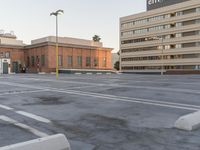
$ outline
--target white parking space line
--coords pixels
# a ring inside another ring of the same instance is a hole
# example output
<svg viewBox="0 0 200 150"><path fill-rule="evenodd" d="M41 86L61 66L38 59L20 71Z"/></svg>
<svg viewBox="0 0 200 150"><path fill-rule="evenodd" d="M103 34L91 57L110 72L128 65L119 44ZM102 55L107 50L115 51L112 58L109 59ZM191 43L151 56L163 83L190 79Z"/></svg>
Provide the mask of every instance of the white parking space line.
<svg viewBox="0 0 200 150"><path fill-rule="evenodd" d="M134 103L144 104L158 106L172 108L187 110L191 110L195 111L200 110L200 106L185 104L179 103L165 102L156 100L146 99L135 98L123 97L111 95L103 94L94 93L90 92L86 92L71 90L60 89L54 88L38 87L38 89L44 89L48 91L58 92L63 93L77 95L91 97L100 98L105 100L105 99L109 100L118 101ZM13 84L13 86L20 86L24 87L28 86L29 88L29 85L22 84L8 83L9 85ZM35 85L34 88L37 88ZM4 84L6 84L5 81Z"/></svg>
<svg viewBox="0 0 200 150"><path fill-rule="evenodd" d="M175 92L183 92L195 94L200 94L200 91L198 90L184 89L178 88L180 89L176 88L171 88L161 87L145 86L137 86L131 85L117 84L107 83L109 84L103 83L90 83L82 82L72 81L56 80L43 79L31 78L22 78L28 80L45 81L51 82L66 83L80 84L87 85L92 87L92 86L96 87L94 86L103 86L118 87L122 87L133 88L140 89L155 90ZM28 88L32 88L39 89L37 88L43 89L43 87L27 86ZM152 81L152 83L168 83L170 82L162 82ZM145 83L146 81L132 81L135 82L143 82ZM177 84L182 84L182 83L182 82L178 82ZM6 84L5 82L6 85L10 85L11 84L12 86L12 83ZM146 82L150 82L151 84L151 81L148 81ZM183 83L184 84L188 84L187 83ZM18 84L16 83L15 83L16 85ZM173 83L175 83L174 81ZM1 83L3 84L5 84L3 83ZM13 86L15 86L14 84Z"/></svg>
<svg viewBox="0 0 200 150"><path fill-rule="evenodd" d="M48 90L32 90L28 91L27 90L23 91L12 91L14 92L10 91L4 92L5 93L0 93L0 96L9 95L15 95L22 94L35 93L47 91Z"/></svg>
<svg viewBox="0 0 200 150"><path fill-rule="evenodd" d="M165 81L160 80L162 81L158 80L149 81L141 80L135 80L133 81L132 79L131 83L145 83L160 84L167 84L174 83L172 84L177 84L181 85L179 84L188 85L200 85L200 82L190 82L192 83L182 82L168 80L166 81L164 80ZM119 83L122 85L126 85L128 83Z"/></svg>
<svg viewBox="0 0 200 150"><path fill-rule="evenodd" d="M0 120L7 122L10 124L11 124L26 130L30 132L39 137L44 137L49 136L49 135L36 129L24 124L20 123L17 121L13 119L6 116L0 116Z"/></svg>
<svg viewBox="0 0 200 150"><path fill-rule="evenodd" d="M41 122L46 123L51 123L51 121L43 117L30 113L22 111L15 111L16 113L27 117Z"/></svg>
<svg viewBox="0 0 200 150"><path fill-rule="evenodd" d="M40 90L44 90L43 87L35 86L23 84L11 82L0 82L1 85L6 85L18 87L22 87L27 88ZM45 88L45 90L46 90L46 89Z"/></svg>
<svg viewBox="0 0 200 150"><path fill-rule="evenodd" d="M70 90L79 89L90 88L101 87L103 85L92 85L88 86L83 86L75 87L67 88L64 90Z"/></svg>
<svg viewBox="0 0 200 150"><path fill-rule="evenodd" d="M114 95L102 94L89 92L77 91L71 90L72 92L77 93L89 95L108 97L115 98L125 99L130 100L134 100L146 102L149 102L162 104L175 105L187 107L193 107L199 109L200 109L200 106L187 104L179 103L170 102L155 100L146 99L129 97L116 96Z"/></svg>
<svg viewBox="0 0 200 150"><path fill-rule="evenodd" d="M182 92L196 94L200 94L200 90L183 89L173 88L158 87L148 86L136 86L122 85L110 84L112 85L108 85L106 86L117 87L131 88L140 89L155 90L163 91L178 92Z"/></svg>
<svg viewBox="0 0 200 150"><path fill-rule="evenodd" d="M43 117L37 115L22 111L15 111L15 109L5 105L0 104L0 108L7 110L12 111L16 113L32 119L45 123L51 123L51 121ZM27 91L13 92L14 93L9 92L1 93L0 96L7 95L14 95L28 93L36 93L41 92L48 91L50 90L36 90L32 91Z"/></svg>
<svg viewBox="0 0 200 150"><path fill-rule="evenodd" d="M82 93L79 91L75 92L55 90L53 91L58 92L70 94L78 95L90 97L100 98L104 100L109 100L125 102L135 103L151 105L156 106L158 106L172 108L187 110L190 110L195 111L200 110L200 106L192 105L188 105L187 107L187 104L177 103L167 104L167 102L160 102L162 101L158 102L158 101L153 102L152 100L146 99L146 101L142 101L142 99L139 99L135 98L135 101L133 98L127 99L122 98L118 97L112 97L112 94L111 97L109 96L98 95L94 94Z"/></svg>
<svg viewBox="0 0 200 150"><path fill-rule="evenodd" d="M0 108L2 108L8 110L13 110L13 108L3 105L0 104Z"/></svg>
<svg viewBox="0 0 200 150"><path fill-rule="evenodd" d="M79 84L88 85L105 85L107 84L95 83L82 82L78 81L71 81L59 80L49 79L45 79L31 78L22 78L22 80L25 79L25 80L29 80L34 81L32 80L39 81L53 82L62 83L69 83L76 84L81 85Z"/></svg>

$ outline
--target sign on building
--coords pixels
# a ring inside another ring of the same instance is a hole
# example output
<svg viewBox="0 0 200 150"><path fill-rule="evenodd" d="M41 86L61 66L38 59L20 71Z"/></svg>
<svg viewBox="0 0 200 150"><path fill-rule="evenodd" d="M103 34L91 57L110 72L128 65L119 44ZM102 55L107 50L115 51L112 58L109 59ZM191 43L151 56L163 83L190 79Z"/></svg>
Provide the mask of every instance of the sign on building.
<svg viewBox="0 0 200 150"><path fill-rule="evenodd" d="M168 6L179 3L187 1L190 1L188 0L147 0L147 10L151 10L163 7Z"/></svg>

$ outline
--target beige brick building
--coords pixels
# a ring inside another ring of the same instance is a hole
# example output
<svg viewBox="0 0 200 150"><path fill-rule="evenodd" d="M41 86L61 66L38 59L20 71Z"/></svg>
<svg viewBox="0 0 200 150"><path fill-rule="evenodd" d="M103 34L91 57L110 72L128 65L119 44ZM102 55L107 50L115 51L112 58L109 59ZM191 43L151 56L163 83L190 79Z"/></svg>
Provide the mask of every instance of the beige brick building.
<svg viewBox="0 0 200 150"><path fill-rule="evenodd" d="M121 65L121 70L125 72L155 72L178 73L200 73L200 0L182 0L184 1L178 0L178 3L167 6L162 6L162 1L147 0L147 5L152 5L158 3L160 3L161 8L152 9L145 12L133 15L120 18L120 49L121 53L120 57ZM163 1L167 2L167 0Z"/></svg>
<svg viewBox="0 0 200 150"><path fill-rule="evenodd" d="M7 73L14 72L16 73L21 72L24 67L26 68L28 72L55 72L56 64L56 57L55 48L56 50L55 44L56 38L53 36L51 36L31 41L31 45L26 45L21 41L15 39L17 38L13 35L5 36L7 35L0 35L0 55L1 53L0 62L3 61L0 64L0 73ZM84 69L93 70L112 70L111 59L111 54L112 48L105 48L102 43L89 40L79 39L64 37L59 37L58 42L59 40L59 69L65 70L69 69L73 69L86 70Z"/></svg>
<svg viewBox="0 0 200 150"><path fill-rule="evenodd" d="M110 70L112 69L111 62L111 53L112 49L103 47L102 43L98 42L94 42L90 40L78 39L65 37L61 37L58 39L59 43L59 68L63 70L66 69L79 69L106 70ZM37 72L38 70L41 72L54 72L56 67L56 57L55 44L56 38L52 36L48 36L50 37L40 38L42 39L33 40L31 45L27 46L25 46L25 61L30 72Z"/></svg>

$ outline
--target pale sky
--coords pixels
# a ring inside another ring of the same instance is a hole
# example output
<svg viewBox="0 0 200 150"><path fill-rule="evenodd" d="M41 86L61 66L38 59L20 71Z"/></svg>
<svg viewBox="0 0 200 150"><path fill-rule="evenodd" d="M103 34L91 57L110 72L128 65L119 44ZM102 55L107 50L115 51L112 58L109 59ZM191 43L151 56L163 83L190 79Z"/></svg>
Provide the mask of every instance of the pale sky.
<svg viewBox="0 0 200 150"><path fill-rule="evenodd" d="M17 36L19 40L23 40L27 44L29 44L31 40L51 35L55 35L55 17L50 17L50 13L58 9L62 9L65 11L65 15L59 16L59 36L71 37L87 39L91 39L93 35L97 34L101 36L103 42L105 47L110 47L115 49L115 51L119 49L119 17L125 16L140 12L145 11L146 7L146 0L0 0L0 11L1 9L0 18L0 28L7 32L14 31Z"/></svg>

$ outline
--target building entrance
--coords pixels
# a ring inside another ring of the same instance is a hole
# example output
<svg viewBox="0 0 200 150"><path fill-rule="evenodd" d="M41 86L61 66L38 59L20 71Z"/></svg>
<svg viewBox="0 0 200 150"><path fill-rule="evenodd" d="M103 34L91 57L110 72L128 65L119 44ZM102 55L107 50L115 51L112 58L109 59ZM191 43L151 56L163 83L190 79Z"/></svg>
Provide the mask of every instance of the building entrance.
<svg viewBox="0 0 200 150"><path fill-rule="evenodd" d="M12 62L12 72L17 73L19 73L18 64L18 62Z"/></svg>
<svg viewBox="0 0 200 150"><path fill-rule="evenodd" d="M3 62L3 74L8 74L8 66L9 68L8 62Z"/></svg>
<svg viewBox="0 0 200 150"><path fill-rule="evenodd" d="M0 59L0 74L9 74L11 70L10 69L10 59Z"/></svg>

